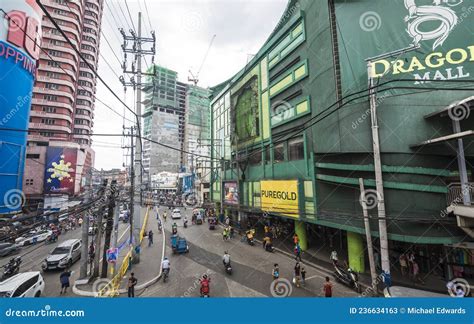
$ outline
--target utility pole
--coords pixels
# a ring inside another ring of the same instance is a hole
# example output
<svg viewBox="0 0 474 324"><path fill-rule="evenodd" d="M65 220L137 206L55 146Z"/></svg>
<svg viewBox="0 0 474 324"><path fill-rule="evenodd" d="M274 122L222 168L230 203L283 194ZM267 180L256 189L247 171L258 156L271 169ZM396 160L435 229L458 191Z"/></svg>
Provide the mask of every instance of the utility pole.
<svg viewBox="0 0 474 324"><path fill-rule="evenodd" d="M141 11L138 14L138 25L137 32L130 30L130 35L125 34L124 29L119 29L123 39L122 51L124 52L123 73L132 75L130 82L126 82L123 76L119 78L124 87L132 87L136 92L136 104L137 126L138 135L136 141L136 150L133 154L133 144L132 142L131 166L135 165L132 170L132 176L130 216L130 229L132 233L134 247L132 260L134 264L139 262L139 255L137 252L139 243L139 239L141 211L141 206L143 202L143 193L142 146L141 120L142 116L141 103L142 105L141 93L142 87L146 84L142 83L142 75L146 75L155 76L154 58L156 43L155 31L151 31L151 37L142 37L141 24ZM152 55L153 73L143 73L141 66L142 57L146 55ZM139 173L138 174L136 187L139 191L140 205L134 206L135 172ZM128 70L127 63L127 53L132 54L134 58L130 70ZM151 49L143 49L142 45L146 43L152 43ZM132 46L128 48L128 42L131 42ZM133 80L136 74L137 81Z"/></svg>
<svg viewBox="0 0 474 324"><path fill-rule="evenodd" d="M117 193L117 185L116 180L112 180L110 187L109 195L108 212L106 220L106 224L105 235L102 264L102 269L101 278L107 278L108 267L107 256L107 251L110 247L111 237L113 227L114 217L115 201Z"/></svg>
<svg viewBox="0 0 474 324"><path fill-rule="evenodd" d="M134 128L132 125L130 135L131 133L131 147L130 145L131 152L130 156L131 162L130 161L131 174L130 197L130 213L129 217L130 227L130 244L135 244L140 237L134 235L134 217L133 217L135 209L134 203L135 203L135 177L134 154L134 145L133 141L134 137ZM139 256L135 252L135 248L132 251L132 261L139 262Z"/></svg>
<svg viewBox="0 0 474 324"><path fill-rule="evenodd" d="M379 130L377 112L377 93L375 85L375 78L376 78L373 64L378 60L394 56L399 56L406 53L421 48L417 45L405 48L366 59L367 64L368 76L369 96L371 119L373 150L376 187L378 202L378 211L379 233L380 243L381 265L383 271L390 273L390 265L386 219L382 170L380 149Z"/></svg>
<svg viewBox="0 0 474 324"><path fill-rule="evenodd" d="M98 215L95 216L96 220L95 224L97 228L95 239L95 249L94 266L91 272L91 278L95 278L99 275L100 251L102 232L102 224L103 216L105 208L105 201L104 197L105 197L108 180L104 178L101 190L100 197L98 201L99 208L98 211Z"/></svg>
<svg viewBox="0 0 474 324"><path fill-rule="evenodd" d="M84 279L88 277L87 269L88 267L88 245L89 247L88 238L88 230L90 221L89 220L89 211L93 207L88 207L91 208L83 212L82 233L82 243L81 256L80 275L80 279ZM86 195L84 203L86 206L90 203L92 194L92 166L88 173L89 178L88 181L88 187L86 190Z"/></svg>
<svg viewBox="0 0 474 324"><path fill-rule="evenodd" d="M361 191L360 201L363 209L363 213L365 229L367 242L367 246L369 258L370 271L371 275L371 284L374 295L376 291L376 286L377 278L376 269L374 259L373 247L370 226L370 221L367 206L364 184L362 178L359 178L360 191Z"/></svg>
<svg viewBox="0 0 474 324"><path fill-rule="evenodd" d="M113 231L113 239L112 246L113 248L117 248L118 246L118 239L119 233L118 235L119 219L120 210L119 208L120 198L118 202L115 206L114 211ZM116 271L117 264L116 262L112 265L114 265L114 272L113 272L115 275Z"/></svg>

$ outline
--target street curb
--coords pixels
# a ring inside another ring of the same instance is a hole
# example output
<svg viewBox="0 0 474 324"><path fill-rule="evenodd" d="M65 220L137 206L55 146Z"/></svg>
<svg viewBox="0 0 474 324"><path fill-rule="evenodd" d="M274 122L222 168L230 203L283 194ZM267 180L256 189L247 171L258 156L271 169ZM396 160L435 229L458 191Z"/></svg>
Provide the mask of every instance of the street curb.
<svg viewBox="0 0 474 324"><path fill-rule="evenodd" d="M87 297L98 297L98 293L89 291L82 290L77 287L75 282L72 288L73 293L80 296ZM162 275L162 271L161 266L160 267L160 271L158 275L147 282L143 284L136 287L135 289L137 290L141 290L146 289L155 283L160 279ZM163 260L165 252L166 242L166 237L164 229L162 230L163 240L163 244L161 260L160 264L160 266ZM126 294L129 292L125 289L121 289L117 292L120 294ZM161 221L161 217L158 213L158 215Z"/></svg>

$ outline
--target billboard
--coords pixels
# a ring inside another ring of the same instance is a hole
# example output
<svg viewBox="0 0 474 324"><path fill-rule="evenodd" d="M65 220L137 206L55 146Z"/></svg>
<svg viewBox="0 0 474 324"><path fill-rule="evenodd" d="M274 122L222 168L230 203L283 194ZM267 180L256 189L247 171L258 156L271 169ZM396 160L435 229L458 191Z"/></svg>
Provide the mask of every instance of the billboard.
<svg viewBox="0 0 474 324"><path fill-rule="evenodd" d="M36 61L39 57L41 11L38 5L32 0L2 0L0 22L0 85L0 156L7 157L0 165L0 214L15 212L21 208L24 197L22 190L23 173L26 147L27 132L22 130L28 130L29 114L33 87L36 70Z"/></svg>
<svg viewBox="0 0 474 324"><path fill-rule="evenodd" d="M224 185L224 203L234 205L238 205L239 203L239 199L237 182L225 182Z"/></svg>
<svg viewBox="0 0 474 324"><path fill-rule="evenodd" d="M268 212L272 212L296 218L299 218L299 205L298 184L298 180L264 180L260 182L261 188L261 210Z"/></svg>
<svg viewBox="0 0 474 324"><path fill-rule="evenodd" d="M57 147L48 147L47 151L45 171L44 192L46 194L66 194L73 195L74 191L76 174L77 152L77 149Z"/></svg>
<svg viewBox="0 0 474 324"><path fill-rule="evenodd" d="M398 56L374 59L370 72L372 77L400 81L389 85L401 87L394 91L400 93L414 91L410 89L404 89L400 86L411 87L436 86L446 88L458 88L460 83L438 81L471 80L474 72L474 32L472 28L474 24L474 2L459 0L406 0L384 1L361 0L356 2L345 0L337 0L336 13L338 20L344 22L340 27L339 32L341 39L348 40L351 49L350 53L340 52L344 94L367 86L367 58L374 57L412 46L420 46L420 48ZM427 98L428 101L435 102L440 100L447 103L467 97L465 93L453 91L449 92L432 92Z"/></svg>

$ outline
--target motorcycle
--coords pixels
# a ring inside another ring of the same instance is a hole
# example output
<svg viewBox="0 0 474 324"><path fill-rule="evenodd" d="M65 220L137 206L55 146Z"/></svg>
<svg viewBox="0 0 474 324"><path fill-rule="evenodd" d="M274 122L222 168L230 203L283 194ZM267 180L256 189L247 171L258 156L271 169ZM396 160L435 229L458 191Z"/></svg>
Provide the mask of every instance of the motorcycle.
<svg viewBox="0 0 474 324"><path fill-rule="evenodd" d="M350 267L346 270L342 267L334 263L335 270L334 275L335 279L340 282L352 288L357 292L360 293L361 291L361 287L358 281L358 276L356 272L354 272Z"/></svg>
<svg viewBox="0 0 474 324"><path fill-rule="evenodd" d="M229 263L225 263L224 261L224 265L226 273L230 275L232 274L232 268L230 262Z"/></svg>
<svg viewBox="0 0 474 324"><path fill-rule="evenodd" d="M19 273L20 267L22 260L20 256L10 259L9 263L3 266L4 269L3 274L0 281L2 281Z"/></svg>
<svg viewBox="0 0 474 324"><path fill-rule="evenodd" d="M59 240L58 239L57 235L49 235L47 238L45 243L48 244L55 243Z"/></svg>
<svg viewBox="0 0 474 324"><path fill-rule="evenodd" d="M163 282L165 283L167 280L169 276L169 268L167 269L163 269Z"/></svg>
<svg viewBox="0 0 474 324"><path fill-rule="evenodd" d="M273 243L267 243L265 246L265 250L268 252L274 252L274 248L275 249L272 244Z"/></svg>
<svg viewBox="0 0 474 324"><path fill-rule="evenodd" d="M200 279L201 286L200 291L201 298L202 297L208 298L210 293L210 278Z"/></svg>

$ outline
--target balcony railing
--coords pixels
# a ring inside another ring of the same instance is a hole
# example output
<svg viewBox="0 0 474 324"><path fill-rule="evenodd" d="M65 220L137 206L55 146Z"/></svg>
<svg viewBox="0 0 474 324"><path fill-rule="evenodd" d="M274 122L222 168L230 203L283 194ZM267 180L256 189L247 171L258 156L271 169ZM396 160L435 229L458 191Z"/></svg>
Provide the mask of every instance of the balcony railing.
<svg viewBox="0 0 474 324"><path fill-rule="evenodd" d="M460 183L452 183L448 185L447 203L447 207L453 204L458 205L462 205L463 203L463 192L462 187ZM474 202L474 183L469 183L469 188L471 200L471 202Z"/></svg>

